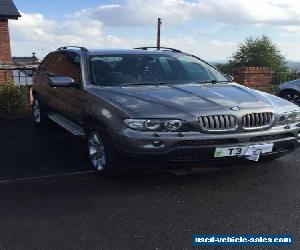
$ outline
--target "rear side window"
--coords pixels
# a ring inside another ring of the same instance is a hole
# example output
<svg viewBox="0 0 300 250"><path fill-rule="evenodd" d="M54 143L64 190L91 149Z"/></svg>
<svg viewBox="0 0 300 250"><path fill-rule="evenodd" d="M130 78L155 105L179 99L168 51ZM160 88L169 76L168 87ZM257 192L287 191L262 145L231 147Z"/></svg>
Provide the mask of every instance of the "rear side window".
<svg viewBox="0 0 300 250"><path fill-rule="evenodd" d="M53 54L50 62L47 66L45 72L51 76L58 76L69 77L73 78L76 84L82 84L80 56L76 53L72 52L58 52Z"/></svg>

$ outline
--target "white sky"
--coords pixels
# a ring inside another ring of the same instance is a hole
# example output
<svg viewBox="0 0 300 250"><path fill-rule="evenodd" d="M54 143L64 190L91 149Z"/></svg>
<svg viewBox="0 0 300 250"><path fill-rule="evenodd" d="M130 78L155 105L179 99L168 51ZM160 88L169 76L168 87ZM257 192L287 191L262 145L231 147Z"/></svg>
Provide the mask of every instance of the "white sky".
<svg viewBox="0 0 300 250"><path fill-rule="evenodd" d="M156 17L161 17L163 21L162 32L162 45L181 49L195 54L207 60L227 60L238 44L251 35L260 35L264 34L270 36L289 60L300 60L300 0L195 0L191 1L183 0L132 0L115 2L111 0L87 2L82 1L78 9L68 9L68 0L60 0L62 8L57 13L48 11L46 7L35 8L33 12L29 12L31 1L21 3L22 18L17 21L10 21L12 44L13 42L13 54L19 56L30 55L34 50L40 58L50 51L64 45L79 45L91 48L131 48L136 46L155 45L156 27Z"/></svg>

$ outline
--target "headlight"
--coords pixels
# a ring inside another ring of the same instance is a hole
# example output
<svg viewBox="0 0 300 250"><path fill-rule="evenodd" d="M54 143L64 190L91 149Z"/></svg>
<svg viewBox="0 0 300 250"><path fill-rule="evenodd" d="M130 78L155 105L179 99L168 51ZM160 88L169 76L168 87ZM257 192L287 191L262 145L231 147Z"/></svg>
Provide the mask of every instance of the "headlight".
<svg viewBox="0 0 300 250"><path fill-rule="evenodd" d="M128 126L130 128L135 130L150 131L174 131L191 130L187 128L189 127L187 123L181 120L165 119L124 119L124 124Z"/></svg>
<svg viewBox="0 0 300 250"><path fill-rule="evenodd" d="M159 130L159 129L161 126L161 122L157 120L146 120L144 123L144 127L149 130Z"/></svg>
<svg viewBox="0 0 300 250"><path fill-rule="evenodd" d="M296 111L287 112L282 114L281 114L278 120L278 124L280 125L284 125L293 123L300 122L300 110L298 110Z"/></svg>
<svg viewBox="0 0 300 250"><path fill-rule="evenodd" d="M168 130L172 131L176 131L182 127L182 121L178 120L169 120L164 122L164 127Z"/></svg>

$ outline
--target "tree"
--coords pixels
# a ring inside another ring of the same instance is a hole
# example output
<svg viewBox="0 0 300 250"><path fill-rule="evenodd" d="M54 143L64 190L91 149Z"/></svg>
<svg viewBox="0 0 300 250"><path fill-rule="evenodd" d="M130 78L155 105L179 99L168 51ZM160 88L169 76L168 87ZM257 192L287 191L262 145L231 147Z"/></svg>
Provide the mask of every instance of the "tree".
<svg viewBox="0 0 300 250"><path fill-rule="evenodd" d="M263 36L247 38L245 42L240 44L236 52L233 53L230 63L233 67L269 67L276 71L286 71L286 59L281 53L280 49L272 41L269 37L263 35Z"/></svg>

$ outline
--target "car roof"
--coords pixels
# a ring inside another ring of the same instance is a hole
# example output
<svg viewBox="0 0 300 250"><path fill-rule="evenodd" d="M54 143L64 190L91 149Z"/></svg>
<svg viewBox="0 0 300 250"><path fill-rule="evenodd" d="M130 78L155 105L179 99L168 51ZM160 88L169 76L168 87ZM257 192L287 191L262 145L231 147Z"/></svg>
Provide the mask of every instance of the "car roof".
<svg viewBox="0 0 300 250"><path fill-rule="evenodd" d="M90 55L109 55L128 54L162 54L179 53L168 50L151 50L133 49L98 49L96 50L89 50L88 53Z"/></svg>
<svg viewBox="0 0 300 250"><path fill-rule="evenodd" d="M134 54L152 54L150 55L157 54L172 54L176 53L176 54L180 53L184 53L185 52L178 51L174 51L165 49L157 50L134 49L101 49L83 50L71 48L72 49L63 48L52 52L67 52L86 53L89 55L96 55L94 56L101 55L107 55Z"/></svg>

